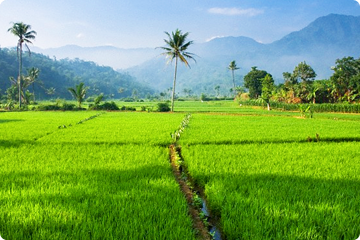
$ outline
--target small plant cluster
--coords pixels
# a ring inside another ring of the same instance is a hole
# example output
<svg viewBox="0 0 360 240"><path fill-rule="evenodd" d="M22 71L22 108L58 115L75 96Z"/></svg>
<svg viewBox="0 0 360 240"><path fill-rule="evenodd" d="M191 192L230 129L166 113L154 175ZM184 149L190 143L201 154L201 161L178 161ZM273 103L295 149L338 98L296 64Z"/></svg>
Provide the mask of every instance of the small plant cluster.
<svg viewBox="0 0 360 240"><path fill-rule="evenodd" d="M170 134L173 141L173 143L175 143L179 140L181 135L185 129L187 127L188 127L189 122L190 122L191 115L190 113L186 115L180 125L178 129L177 130Z"/></svg>
<svg viewBox="0 0 360 240"><path fill-rule="evenodd" d="M163 103L158 103L157 106L157 111L160 112L169 112L171 110L169 106L169 103L167 102Z"/></svg>
<svg viewBox="0 0 360 240"><path fill-rule="evenodd" d="M95 115L89 117L78 122L77 124L82 124L82 123L93 119L105 113L103 112L101 113L99 113Z"/></svg>
<svg viewBox="0 0 360 240"><path fill-rule="evenodd" d="M307 141L310 142L314 141L315 142L320 142L320 135L317 133L316 132L315 138L311 138L310 136L307 137Z"/></svg>
<svg viewBox="0 0 360 240"><path fill-rule="evenodd" d="M300 112L300 116L304 118L313 118L313 110L311 106L312 105L307 106L303 105L300 105L299 108Z"/></svg>
<svg viewBox="0 0 360 240"><path fill-rule="evenodd" d="M77 124L82 124L82 123L93 119L105 113L103 112L101 113L99 113L95 115L91 116L76 123ZM60 125L59 124L58 129L65 129L69 127L71 127L74 125L70 124L68 125Z"/></svg>

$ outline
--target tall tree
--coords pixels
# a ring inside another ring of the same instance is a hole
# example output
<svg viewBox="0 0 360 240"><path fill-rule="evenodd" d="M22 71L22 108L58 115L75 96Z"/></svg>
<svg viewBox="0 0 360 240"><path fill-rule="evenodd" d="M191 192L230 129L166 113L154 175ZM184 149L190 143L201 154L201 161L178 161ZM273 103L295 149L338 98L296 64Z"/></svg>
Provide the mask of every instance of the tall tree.
<svg viewBox="0 0 360 240"><path fill-rule="evenodd" d="M31 53L30 49L27 44L32 42L29 40L35 39L35 35L37 34L35 31L31 30L31 26L23 23L24 22L20 22L18 23L13 23L12 22L13 26L7 30L10 32L14 35L18 37L17 49L19 64L18 86L19 90L19 107L21 107L21 96L22 91L21 87L22 73L22 55L23 43L29 51L29 55Z"/></svg>
<svg viewBox="0 0 360 240"><path fill-rule="evenodd" d="M350 102L357 97L360 92L360 59L355 59L352 57L344 57L344 58L336 60L336 66L332 68L334 72L330 79L333 86L333 92L334 98L338 101L348 101Z"/></svg>
<svg viewBox="0 0 360 240"><path fill-rule="evenodd" d="M274 88L274 81L271 75L269 74L267 74L262 80L262 91L261 98L265 101L267 105L267 109L270 110L270 99L272 95L272 92Z"/></svg>
<svg viewBox="0 0 360 240"><path fill-rule="evenodd" d="M81 103L84 101L86 93L88 88L84 87L84 83L82 81L80 84L75 86L75 88L68 88L68 91L71 93L78 103L78 107L81 108Z"/></svg>
<svg viewBox="0 0 360 240"><path fill-rule="evenodd" d="M237 70L241 68L237 67L235 60L233 61L231 61L228 67L229 71L230 69L232 73L233 86L234 92L236 88L235 80L235 76L234 74L235 70Z"/></svg>
<svg viewBox="0 0 360 240"><path fill-rule="evenodd" d="M171 104L171 110L173 113L174 109L174 104L175 92L176 80L177 76L178 60L179 60L185 64L186 66L190 67L189 63L188 63L187 59L191 59L195 61L196 62L195 58L193 53L187 52L188 47L192 44L193 44L193 41L188 41L187 43L187 38L189 34L188 32L184 33L183 34L181 30L177 29L176 28L175 32L170 33L166 32L165 33L168 37L168 39L164 39L165 43L166 43L166 47L158 47L166 51L161 55L165 55L169 60L169 62L172 62L175 58L175 63L174 78L172 91Z"/></svg>
<svg viewBox="0 0 360 240"><path fill-rule="evenodd" d="M266 71L262 70L258 70L256 66L254 66L250 72L246 75L244 77L244 86L249 89L249 94L250 98L255 99L256 99L261 96L262 90L262 79L268 74Z"/></svg>
<svg viewBox="0 0 360 240"><path fill-rule="evenodd" d="M305 62L300 62L295 68L292 75L293 81L300 82L299 95L299 97L303 100L301 101L306 101L308 96L311 91L311 87L312 83L317 75L316 74L312 67L309 65L304 61Z"/></svg>

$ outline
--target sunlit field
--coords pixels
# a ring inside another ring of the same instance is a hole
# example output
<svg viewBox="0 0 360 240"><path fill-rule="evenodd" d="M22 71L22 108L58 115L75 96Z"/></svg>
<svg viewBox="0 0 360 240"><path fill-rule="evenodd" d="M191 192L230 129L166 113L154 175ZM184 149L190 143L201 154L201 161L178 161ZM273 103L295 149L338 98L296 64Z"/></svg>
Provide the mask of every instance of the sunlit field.
<svg viewBox="0 0 360 240"><path fill-rule="evenodd" d="M78 111L72 112L0 112L0 236L6 239L194 239L199 238L193 228L186 201L171 171L168 146L174 142L170 135L178 128L186 113L192 112L189 124L178 142L186 168L193 184L203 189L211 214L218 219L218 227L221 231L223 239L356 239L360 234L360 195L360 170L359 166L360 114L315 113L313 118L301 118L299 112L267 111L263 109L240 106L232 101L204 102L175 102L175 113ZM139 109L150 102L139 103L123 103Z"/></svg>
<svg viewBox="0 0 360 240"><path fill-rule="evenodd" d="M220 218L220 227L227 239L356 239L360 231L360 220L359 216L360 200L359 192L360 180L359 156L360 148L360 119L351 121L332 119L306 119L272 116L247 116L194 114L188 129L181 137L182 153L189 172L195 183L203 188L211 210L214 215Z"/></svg>

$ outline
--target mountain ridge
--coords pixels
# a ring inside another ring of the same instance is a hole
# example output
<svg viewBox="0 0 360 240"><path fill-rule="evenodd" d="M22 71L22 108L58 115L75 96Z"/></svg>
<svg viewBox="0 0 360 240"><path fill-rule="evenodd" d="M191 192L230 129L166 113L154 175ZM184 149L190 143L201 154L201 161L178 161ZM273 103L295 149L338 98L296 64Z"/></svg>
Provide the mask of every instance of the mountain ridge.
<svg viewBox="0 0 360 240"><path fill-rule="evenodd" d="M241 69L235 73L237 85L241 85L243 76L254 66L267 71L273 75L278 83L282 81L282 72L291 72L299 62L305 61L312 66L318 75L317 79L329 78L332 74L331 66L335 65L336 59L348 56L358 57L360 52L360 42L356 40L360 38L360 16L354 16L335 14L330 14L318 18L302 29L293 32L276 41L266 44L260 43L251 38L245 36L216 38L204 43L195 43L189 47L189 51L197 55L197 64L191 64L191 71L180 67L178 77L179 91L185 88L192 88L194 93L208 92L216 85L220 85L223 90L231 88L231 77L227 67L231 60L235 60ZM173 69L165 64L166 60L158 57L161 52L157 49L152 48L134 49L123 49L105 48L100 46L92 49L92 53L87 53L84 57L96 57L102 61L91 59L84 59L94 61L101 65L109 65L115 69L128 73L137 78L138 81L146 83L161 91L171 86L172 81ZM125 62L127 67L121 67ZM92 48L84 48L88 50Z"/></svg>

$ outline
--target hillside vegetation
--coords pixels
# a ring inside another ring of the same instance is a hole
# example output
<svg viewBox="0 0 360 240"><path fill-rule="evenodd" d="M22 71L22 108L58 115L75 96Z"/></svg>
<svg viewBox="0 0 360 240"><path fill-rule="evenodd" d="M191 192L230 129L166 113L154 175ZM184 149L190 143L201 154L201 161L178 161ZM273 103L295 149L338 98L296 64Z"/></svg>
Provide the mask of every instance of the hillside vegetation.
<svg viewBox="0 0 360 240"><path fill-rule="evenodd" d="M50 57L35 53L31 53L30 57L26 52L23 56L24 72L26 76L26 69L34 67L40 70L39 79L42 83L34 83L34 89L37 99L41 99L60 98L71 99L71 94L66 89L82 82L89 87L88 96L95 95L102 93L108 97L115 98L128 97L132 95L135 89L138 96L144 96L154 92L151 88L139 83L129 74L116 72L110 67L100 66L93 62L84 61L79 59L65 59L57 60L56 58L52 59ZM11 86L11 81L9 81L9 77L17 78L18 74L18 63L16 50L10 49L0 49L0 93L4 94L6 90ZM118 91L121 87L124 90L120 93ZM55 91L49 91L52 87Z"/></svg>

